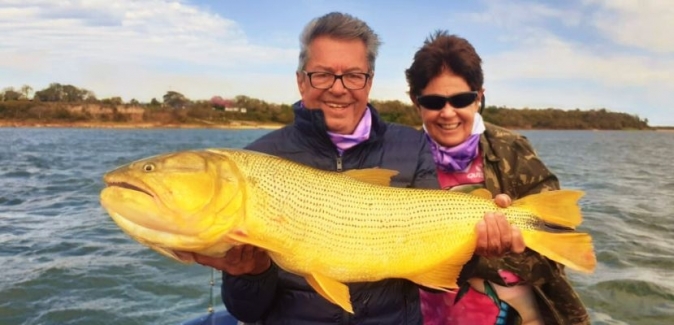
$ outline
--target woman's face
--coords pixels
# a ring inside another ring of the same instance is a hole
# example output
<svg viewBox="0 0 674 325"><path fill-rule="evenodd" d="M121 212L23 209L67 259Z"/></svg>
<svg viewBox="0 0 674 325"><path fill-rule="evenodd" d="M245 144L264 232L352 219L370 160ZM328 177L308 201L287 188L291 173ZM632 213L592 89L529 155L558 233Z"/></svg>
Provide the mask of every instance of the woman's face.
<svg viewBox="0 0 674 325"><path fill-rule="evenodd" d="M461 77L445 69L441 74L430 80L428 84L421 92L421 96L435 95L445 97L456 95L455 102L456 106L460 106L465 105L465 107L453 107L448 101L440 102L438 98L425 98L427 99L434 99L435 104L444 104L443 108L435 109L428 108L433 105L431 105L422 99L412 98L412 100L419 109L422 121L429 136L442 146L447 147L453 147L462 143L471 135L474 117L479 108L479 104L483 91L476 92L472 94L468 94L471 90L466 81ZM423 107L426 102L428 107ZM429 100L432 104L433 100Z"/></svg>

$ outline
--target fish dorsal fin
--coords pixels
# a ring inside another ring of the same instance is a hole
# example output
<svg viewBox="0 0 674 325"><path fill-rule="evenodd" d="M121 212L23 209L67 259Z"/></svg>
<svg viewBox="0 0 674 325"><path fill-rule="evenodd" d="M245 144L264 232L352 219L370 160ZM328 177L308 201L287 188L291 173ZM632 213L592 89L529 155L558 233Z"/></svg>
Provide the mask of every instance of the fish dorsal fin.
<svg viewBox="0 0 674 325"><path fill-rule="evenodd" d="M470 192L471 195L477 196L485 199L489 199L489 200L493 199L492 193L488 190L484 188L479 188Z"/></svg>
<svg viewBox="0 0 674 325"><path fill-rule="evenodd" d="M369 168L365 169L354 169L343 172L343 174L357 180L368 183L377 185L390 186L390 182L392 177L397 175L398 171L386 169L376 168Z"/></svg>
<svg viewBox="0 0 674 325"><path fill-rule="evenodd" d="M339 306L349 313L354 314L353 309L351 304L349 290L346 285L335 280L315 273L305 276L305 279L314 290L330 302Z"/></svg>

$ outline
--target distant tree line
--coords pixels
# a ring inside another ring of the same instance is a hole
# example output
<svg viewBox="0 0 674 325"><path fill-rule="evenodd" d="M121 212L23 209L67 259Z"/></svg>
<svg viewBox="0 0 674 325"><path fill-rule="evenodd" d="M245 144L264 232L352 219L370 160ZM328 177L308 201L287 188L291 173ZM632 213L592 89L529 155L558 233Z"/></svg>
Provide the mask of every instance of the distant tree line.
<svg viewBox="0 0 674 325"><path fill-rule="evenodd" d="M20 121L24 120L43 121L114 121L118 122L133 121L175 123L202 123L219 124L240 121L287 124L293 121L292 106L285 104L276 104L242 95L227 100L215 95L211 100L192 100L177 91L169 91L159 100L153 97L147 104L134 99L125 103L120 97L98 99L92 91L70 85L52 83L48 87L34 92L32 87L25 85L17 89L10 87L0 91L0 119ZM649 129L648 120L635 115L610 111L606 109L590 110L564 110L552 108L542 109L514 108L487 106L482 113L485 121L509 128L526 129L600 129L604 130ZM384 120L412 126L421 126L421 121L417 109L413 105L396 100L372 100L372 105L377 109ZM225 110L229 107L244 108L245 110ZM79 106L80 110L74 110L73 106Z"/></svg>
<svg viewBox="0 0 674 325"><path fill-rule="evenodd" d="M596 110L564 110L552 108L543 109L515 108L488 106L481 112L484 120L491 123L513 129L598 129L603 130L650 129L647 119L642 119L638 116L619 112L612 112L604 108ZM411 104L407 104L400 101L379 101L375 100L371 103L376 107L385 120L407 125L420 126L421 122L417 109Z"/></svg>

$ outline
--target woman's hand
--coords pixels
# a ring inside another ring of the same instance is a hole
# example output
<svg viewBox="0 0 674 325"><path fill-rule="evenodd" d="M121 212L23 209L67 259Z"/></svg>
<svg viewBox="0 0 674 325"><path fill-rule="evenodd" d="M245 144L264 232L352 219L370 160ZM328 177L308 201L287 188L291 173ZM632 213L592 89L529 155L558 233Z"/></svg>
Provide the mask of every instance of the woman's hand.
<svg viewBox="0 0 674 325"><path fill-rule="evenodd" d="M495 257L501 257L508 252L520 253L524 251L526 247L521 233L518 227L510 225L503 214L499 212L490 212L485 214L484 219L479 222L476 226L476 230L478 236L475 254L488 258ZM504 194L498 194L494 199L495 203L502 208L506 208L511 205L512 201L508 195Z"/></svg>

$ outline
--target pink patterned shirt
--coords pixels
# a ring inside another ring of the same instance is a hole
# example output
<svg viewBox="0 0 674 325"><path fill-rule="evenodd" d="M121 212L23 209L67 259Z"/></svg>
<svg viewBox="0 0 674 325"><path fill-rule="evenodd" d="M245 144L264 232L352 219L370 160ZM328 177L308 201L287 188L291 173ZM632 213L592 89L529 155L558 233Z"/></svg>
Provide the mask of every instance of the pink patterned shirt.
<svg viewBox="0 0 674 325"><path fill-rule="evenodd" d="M500 309L489 296L488 296L471 288L456 302L457 290L445 293L432 293L420 289L421 307L424 325L495 325L499 315ZM484 187L483 162L481 152L465 171L449 173L438 169L438 178L441 188L447 190L467 192ZM520 281L518 276L508 271L498 271L507 283L516 283Z"/></svg>

